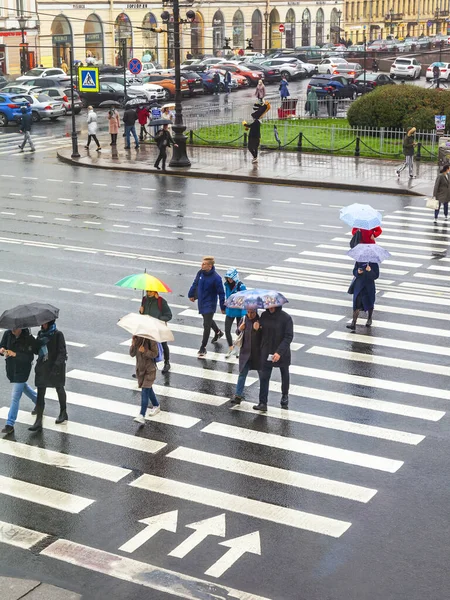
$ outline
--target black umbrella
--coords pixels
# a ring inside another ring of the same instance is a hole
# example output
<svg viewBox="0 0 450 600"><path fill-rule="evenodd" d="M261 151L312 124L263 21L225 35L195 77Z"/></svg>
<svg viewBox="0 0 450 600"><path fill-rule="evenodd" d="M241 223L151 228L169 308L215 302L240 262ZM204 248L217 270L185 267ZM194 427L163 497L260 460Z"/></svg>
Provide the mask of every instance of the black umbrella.
<svg viewBox="0 0 450 600"><path fill-rule="evenodd" d="M149 123L150 126L160 126L173 124L172 120L161 118L158 119L150 120Z"/></svg>
<svg viewBox="0 0 450 600"><path fill-rule="evenodd" d="M149 100L145 97L134 97L126 101L125 107L134 107L149 104Z"/></svg>
<svg viewBox="0 0 450 600"><path fill-rule="evenodd" d="M49 304L39 303L37 302L24 305L20 305L8 310L4 311L0 318L0 327L8 329L13 329L39 326L43 324L58 318L59 313L59 309Z"/></svg>

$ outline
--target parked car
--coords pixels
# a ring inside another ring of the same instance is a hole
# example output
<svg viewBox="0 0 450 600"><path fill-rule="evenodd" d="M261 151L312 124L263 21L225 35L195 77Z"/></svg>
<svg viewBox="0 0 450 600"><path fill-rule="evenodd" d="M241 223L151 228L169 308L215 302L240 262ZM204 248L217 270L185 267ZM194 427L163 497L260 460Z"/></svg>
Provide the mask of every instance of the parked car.
<svg viewBox="0 0 450 600"><path fill-rule="evenodd" d="M275 82L279 82L281 79L281 72L279 68L262 66L261 64L255 64L246 62L241 64L251 70L258 71L262 71L263 75L264 82L267 84Z"/></svg>
<svg viewBox="0 0 450 600"><path fill-rule="evenodd" d="M378 86L395 84L391 77L383 73L365 73L360 75L353 81L357 87L357 93L360 94L369 92L374 90Z"/></svg>
<svg viewBox="0 0 450 600"><path fill-rule="evenodd" d="M415 58L406 58L396 58L392 64L390 70L390 74L392 78L398 77L399 78L408 78L412 80L420 78L421 70L421 66Z"/></svg>
<svg viewBox="0 0 450 600"><path fill-rule="evenodd" d="M166 93L164 89L161 85L153 84L148 83L144 84L142 78L132 77L126 79L128 97L142 96L150 100L154 99L161 100L166 99ZM100 83L116 83L123 87L123 75L112 74L108 75L100 76Z"/></svg>
<svg viewBox="0 0 450 600"><path fill-rule="evenodd" d="M367 49L372 52L393 52L397 49L399 44L398 40L382 39L384 40L375 40Z"/></svg>
<svg viewBox="0 0 450 600"><path fill-rule="evenodd" d="M17 78L16 81L26 81L38 78L44 78L49 77L55 79L61 80L67 79L67 74L60 68L55 68L34 68Z"/></svg>
<svg viewBox="0 0 450 600"><path fill-rule="evenodd" d="M4 93L0 90L0 127L6 127L10 121L11 122L19 123L22 115L21 111L21 107L26 101L24 98L18 97L13 94ZM13 98L18 98L19 102L13 101Z"/></svg>
<svg viewBox="0 0 450 600"><path fill-rule="evenodd" d="M339 68L339 66L347 64L347 61L345 59L338 57L329 57L320 61L317 67L317 74L333 74L335 70Z"/></svg>
<svg viewBox="0 0 450 600"><path fill-rule="evenodd" d="M434 79L433 68L436 64L438 66L440 71L440 75L439 79L443 81L450 81L450 63L435 62L430 64L426 72L426 81L430 81Z"/></svg>
<svg viewBox="0 0 450 600"><path fill-rule="evenodd" d="M219 63L226 62L228 61L224 58L216 57L209 57L211 58L206 58L202 60L200 64L204 65L208 67L218 64Z"/></svg>
<svg viewBox="0 0 450 600"><path fill-rule="evenodd" d="M137 77L141 77L145 75L148 75L153 73L158 72L163 68L159 63L154 63L151 62L147 63L142 63L142 68L141 72L137 75ZM127 70L126 73L127 77L136 77L136 75Z"/></svg>
<svg viewBox="0 0 450 600"><path fill-rule="evenodd" d="M197 72L191 71L183 69L182 72L182 77L187 81L189 88L191 97L196 95L200 93L204 93L203 79Z"/></svg>
<svg viewBox="0 0 450 600"><path fill-rule="evenodd" d="M341 64L335 69L334 74L340 75L344 75L349 78L356 78L364 71L359 63L348 63L346 64Z"/></svg>
<svg viewBox="0 0 450 600"><path fill-rule="evenodd" d="M9 83L8 79L5 76L1 75L0 76L0 89L2 88Z"/></svg>
<svg viewBox="0 0 450 600"><path fill-rule="evenodd" d="M263 78L263 73L260 71L251 70L246 67L242 65L230 62L222 62L217 65L213 65L221 69L224 69L231 72L233 74L237 74L242 75L248 79L250 85L256 86L259 80Z"/></svg>
<svg viewBox="0 0 450 600"><path fill-rule="evenodd" d="M60 117L65 116L66 110L62 102L52 100L48 95L41 93L34 94L33 92L29 94L25 94L12 97L12 101L17 104L25 105L28 104L31 110L33 121L36 122L47 118L54 122Z"/></svg>
<svg viewBox="0 0 450 600"><path fill-rule="evenodd" d="M341 75L330 75L327 74L323 75L314 75L311 79L307 88L309 92L312 86L316 87L316 92L319 97L323 97L335 92L337 97L342 98L348 98L355 99L357 96L357 86L352 81Z"/></svg>
<svg viewBox="0 0 450 600"><path fill-rule="evenodd" d="M305 69L301 65L299 61L295 58L282 57L280 58L270 59L261 63L261 66L269 68L278 68L282 77L285 77L288 81L302 78L306 77L307 73Z"/></svg>
<svg viewBox="0 0 450 600"><path fill-rule="evenodd" d="M153 74L142 77L143 84L156 84L160 86L164 89L164 93L165 99L169 99L175 96L175 80L174 76L170 75L162 74ZM181 89L182 95L186 96L190 95L190 89L188 84L186 80L182 77L181 84Z"/></svg>
<svg viewBox="0 0 450 600"><path fill-rule="evenodd" d="M99 92L78 92L81 98L83 106L86 107L90 105L94 106L98 106L102 103L108 101L113 101L123 105L125 104L125 90L123 85L113 82L104 82L100 81L99 86Z"/></svg>
<svg viewBox="0 0 450 600"><path fill-rule="evenodd" d="M71 92L70 88L53 87L51 88L46 88L42 89L42 93L48 95L53 101L57 101L61 102L64 106L67 112L72 111L71 96ZM75 89L73 92L74 100L73 108L75 114L80 114L82 107L82 102L78 93Z"/></svg>
<svg viewBox="0 0 450 600"><path fill-rule="evenodd" d="M27 86L19 84L13 83L7 83L1 90L2 93L17 94L22 94L30 93L33 89L37 90L42 89L36 86Z"/></svg>
<svg viewBox="0 0 450 600"><path fill-rule="evenodd" d="M60 79L55 78L45 77L30 79L25 80L20 82L20 84L29 87L37 87L42 89L49 87L65 87L70 86L70 78L66 76L65 79L60 78Z"/></svg>

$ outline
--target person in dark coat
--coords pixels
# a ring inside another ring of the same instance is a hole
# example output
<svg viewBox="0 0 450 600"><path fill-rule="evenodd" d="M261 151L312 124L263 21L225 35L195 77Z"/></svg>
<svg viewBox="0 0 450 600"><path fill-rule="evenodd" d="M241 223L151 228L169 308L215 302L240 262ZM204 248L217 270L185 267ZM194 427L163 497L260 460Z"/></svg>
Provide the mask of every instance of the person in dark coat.
<svg viewBox="0 0 450 600"><path fill-rule="evenodd" d="M152 407L149 412L150 417L154 416L160 412L160 406L152 386L155 380L157 371L155 360L159 353L158 345L155 341L136 336L133 336L129 352L131 357L136 357L136 375L141 392L141 408L138 416L133 420L141 424L145 424L145 418L149 403L151 401Z"/></svg>
<svg viewBox="0 0 450 600"><path fill-rule="evenodd" d="M448 204L450 197L450 165L448 164L443 166L440 173L436 179L434 187L433 195L439 202L439 207L434 212L434 222L437 223L437 219L440 211L441 203L443 206L444 216L446 220L448 217Z"/></svg>
<svg viewBox="0 0 450 600"><path fill-rule="evenodd" d="M37 337L35 344L34 353L38 355L35 371L35 384L37 388L36 419L35 424L28 429L31 431L42 431L42 422L45 405L45 395L47 387L56 388L60 407L60 414L56 420L56 424L60 424L68 420L66 405L65 379L67 355L65 339L63 333L56 328L55 320L42 325Z"/></svg>
<svg viewBox="0 0 450 600"><path fill-rule="evenodd" d="M156 292L148 290L142 300L140 310L140 314L148 315L167 323L172 319L172 313L167 301ZM170 370L170 354L168 344L168 342L162 342L162 344L164 355L164 366L162 370L163 375Z"/></svg>
<svg viewBox="0 0 450 600"><path fill-rule="evenodd" d="M353 274L355 278L353 284L353 318L351 324L345 326L355 332L357 319L359 315L360 309L368 313L368 318L365 326L369 328L372 324L372 318L376 295L375 281L379 276L379 265L376 263L360 263L356 262L354 267Z"/></svg>
<svg viewBox="0 0 450 600"><path fill-rule="evenodd" d="M257 117L254 117L254 121L249 125L246 123L243 125L248 132L248 141L247 146L249 151L253 157L252 163L258 163L258 150L260 145L261 135L261 123Z"/></svg>
<svg viewBox="0 0 450 600"><path fill-rule="evenodd" d="M224 334L218 327L214 320L214 314L216 310L218 298L221 311L225 315L225 292L221 277L215 270L215 261L213 256L205 256L202 262L201 269L197 274L189 290L188 297L193 303L197 298L198 302L198 311L203 317L203 336L198 355L200 357L207 355L206 347L211 329L212 328L215 334L210 343L216 343Z"/></svg>
<svg viewBox="0 0 450 600"><path fill-rule="evenodd" d="M293 339L293 322L291 316L279 307L270 307L261 316L255 328L262 328L260 369L259 373L260 381L259 404L254 406L254 410L266 412L267 408L269 385L272 369L275 367L280 369L282 383L281 387L282 391L281 403L281 407L287 409L289 400L288 396L289 392L289 367L291 363L291 356L290 345Z"/></svg>
<svg viewBox="0 0 450 600"><path fill-rule="evenodd" d="M27 142L30 144L31 152L35 152L35 147L32 140L31 135L31 131L33 122L31 110L28 110L26 106L22 106L21 110L20 133L23 133L23 139L22 144L19 145L20 150L23 151L25 146Z"/></svg>
<svg viewBox="0 0 450 600"><path fill-rule="evenodd" d="M14 427L18 413L20 400L23 393L31 399L35 405L38 398L36 392L28 385L27 381L29 377L34 357L33 351L35 340L28 329L18 329L8 330L4 332L0 345L0 354L6 358L5 364L7 378L12 384L11 404L5 427L0 432L7 435L14 433Z"/></svg>
<svg viewBox="0 0 450 600"><path fill-rule="evenodd" d="M135 123L138 118L137 113L135 109L130 107L126 109L123 115L123 120L125 127L125 132L126 144L125 149L130 149L131 136L132 134L135 142L135 148L138 149L139 147L139 139L138 139L135 127Z"/></svg>
<svg viewBox="0 0 450 600"><path fill-rule="evenodd" d="M259 317L256 310L249 309L238 329L244 334L239 356L239 375L236 388L235 395L231 401L232 406L240 404L243 398L244 387L249 370L255 370L259 371L261 356L261 340L262 330L255 325L259 323Z"/></svg>
<svg viewBox="0 0 450 600"><path fill-rule="evenodd" d="M405 156L405 162L401 167L396 170L397 177L399 178L402 171L408 166L409 172L409 177L414 179L414 150L416 145L415 138L416 128L412 127L407 132L407 134L404 138L403 143L403 152Z"/></svg>
<svg viewBox="0 0 450 600"><path fill-rule="evenodd" d="M159 152L158 156L154 165L156 169L160 170L159 164L162 160L162 169L166 171L167 147L173 146L178 147L178 145L174 143L173 139L168 128L168 124L164 124L162 129L157 132L155 139Z"/></svg>

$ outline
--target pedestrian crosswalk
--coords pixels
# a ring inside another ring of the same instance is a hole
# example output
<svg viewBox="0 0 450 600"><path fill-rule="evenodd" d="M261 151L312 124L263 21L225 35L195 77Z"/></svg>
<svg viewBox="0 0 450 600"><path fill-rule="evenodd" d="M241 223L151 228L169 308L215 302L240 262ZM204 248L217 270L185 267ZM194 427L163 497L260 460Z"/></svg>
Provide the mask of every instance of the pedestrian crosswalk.
<svg viewBox="0 0 450 600"><path fill-rule="evenodd" d="M269 411L265 414L254 413L253 404L258 398L258 379L252 371L246 381L245 400L238 406L228 405L238 377L238 358L224 358L228 347L223 338L201 361L196 357L203 328L198 313L187 305L177 304L171 328L176 336L171 349L171 371L166 375L158 374L154 388L163 410L139 429L132 419L138 413L139 391L131 375L135 361L125 352L131 340L121 338L101 349L86 342L83 352L89 353L89 368L84 359L72 358L67 374L69 422L57 426L49 415L44 420L45 446L26 430L34 419L24 404L18 415L15 439L0 439L0 493L25 509L39 506L42 523L34 531L8 503L0 511L1 522L18 533L8 538L0 522L0 542L31 549L48 535L62 537L46 524L53 511L103 520L97 506L107 497L114 498L115 506L146 506L136 521L162 511L159 507L180 511L184 525L224 511L241 536L259 530L265 561L274 551L275 539L283 539L283 530L295 531L301 542L311 535L343 539L355 523L363 521L366 506L376 502L381 493L423 449L426 438L438 434L449 400L447 359L449 334L445 298L450 289L445 262L429 255L436 243L447 245L429 234L426 210L407 208L385 217L399 216L401 236L390 236L388 226L383 245L393 253L386 270L382 265L372 328L358 326L354 334L346 328L351 312L351 298L345 294L351 280L352 262L346 263L347 237L339 237L286 258L280 265L268 265L264 272L242 273L247 286L267 284L282 291L290 301L286 308L294 320L295 332L289 411L278 406L281 387L276 373L270 385ZM122 557L120 535L134 536L138 530L128 519L125 526L108 521L112 540L108 547L96 547L96 538L85 535L85 556L96 551ZM60 539L41 553L46 556L84 566L78 542ZM162 568L174 569L176 554L164 553L153 558ZM437 286L417 287L413 277L435 273ZM120 578L130 580L139 562L126 558ZM56 414L58 398L54 390L47 390L47 414ZM422 228L422 238L411 240L408 218L417 218L414 229ZM198 554L196 578L207 571L204 553ZM184 540L181 526L169 540L179 544ZM256 587L244 598L255 599L265 591ZM6 418L8 407L0 407L0 419ZM33 465L39 469L40 478L32 477ZM233 566L224 575L232 582ZM138 560L147 556L136 550ZM225 317L216 315L220 326Z"/></svg>
<svg viewBox="0 0 450 600"><path fill-rule="evenodd" d="M35 152L38 153L65 147L70 146L70 139L64 135L60 134L50 135L43 135L33 131L32 136L33 143L35 147ZM0 133L0 156L8 156L6 155L20 156L22 153L19 148L23 141L23 135L18 132L16 133ZM28 144L24 150L29 151L30 148Z"/></svg>

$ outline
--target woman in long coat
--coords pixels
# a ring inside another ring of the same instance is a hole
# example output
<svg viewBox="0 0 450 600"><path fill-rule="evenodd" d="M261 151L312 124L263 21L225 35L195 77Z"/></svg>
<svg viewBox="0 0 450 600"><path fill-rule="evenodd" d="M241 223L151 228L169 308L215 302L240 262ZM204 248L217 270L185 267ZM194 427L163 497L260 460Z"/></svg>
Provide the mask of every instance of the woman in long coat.
<svg viewBox="0 0 450 600"><path fill-rule="evenodd" d="M360 263L356 262L354 267L353 274L355 278L352 284L353 288L353 318L351 324L345 326L353 331L356 329L356 324L360 309L368 313L368 318L365 326L369 328L372 324L372 318L376 294L375 280L379 278L379 265L376 263Z"/></svg>
<svg viewBox="0 0 450 600"><path fill-rule="evenodd" d="M288 82L285 76L283 76L279 86L280 96L281 100L283 100L287 99L290 95Z"/></svg>
<svg viewBox="0 0 450 600"><path fill-rule="evenodd" d="M119 131L120 125L120 118L118 112L113 107L108 114L109 128L109 132L111 136L111 146L117 145L117 136Z"/></svg>
<svg viewBox="0 0 450 600"><path fill-rule="evenodd" d="M133 420L141 424L145 424L145 416L150 400L152 405L148 416L153 416L160 412L160 406L152 387L156 377L157 367L154 359L158 357L159 351L156 341L146 339L141 337L133 336L129 352L131 356L136 358L136 376L138 384L141 389L141 407L140 414Z"/></svg>
<svg viewBox="0 0 450 600"><path fill-rule="evenodd" d="M240 350L239 359L239 375L235 395L231 401L232 406L240 404L243 398L243 394L246 378L250 370L255 370L259 371L261 356L261 337L262 333L260 328L255 329L255 325L259 322L259 317L257 311L249 309L240 326L239 329L243 334L243 342Z"/></svg>
<svg viewBox="0 0 450 600"><path fill-rule="evenodd" d="M434 187L433 195L439 202L439 207L435 211L434 216L434 220L436 223L441 208L441 204L443 204L444 216L447 220L448 214L448 204L450 197L450 181L449 183L450 175L449 171L450 169L450 165L444 165L440 173L436 179Z"/></svg>
<svg viewBox="0 0 450 600"><path fill-rule="evenodd" d="M42 431L42 422L45 405L45 394L47 388L56 388L60 407L60 414L56 420L56 424L60 424L68 420L66 405L65 379L67 355L65 339L63 333L56 328L55 320L42 325L35 342L34 351L38 356L35 368L35 385L37 389L36 416L35 423L28 429L31 431Z"/></svg>

